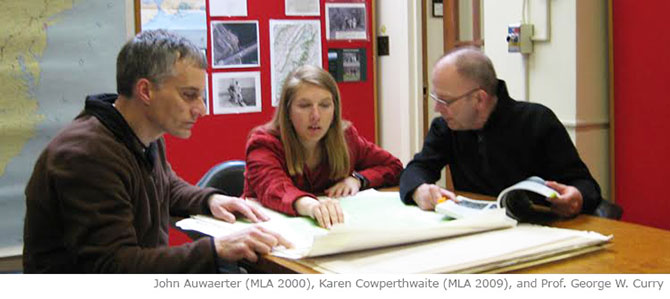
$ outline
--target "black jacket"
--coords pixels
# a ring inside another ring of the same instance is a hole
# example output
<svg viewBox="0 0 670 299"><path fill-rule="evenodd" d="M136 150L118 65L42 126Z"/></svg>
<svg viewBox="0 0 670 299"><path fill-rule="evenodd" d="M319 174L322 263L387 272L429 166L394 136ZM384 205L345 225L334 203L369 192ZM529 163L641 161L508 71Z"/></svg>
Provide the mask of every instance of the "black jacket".
<svg viewBox="0 0 670 299"><path fill-rule="evenodd" d="M417 187L423 183L433 183L439 179L441 170L445 165L449 165L456 190L496 196L504 189L530 176L536 176L574 186L582 193L583 201L582 213L592 213L601 201L601 193L600 188L581 159L566 130L552 111L539 103L519 102L510 98L504 81L499 80L497 93L498 102L482 130L451 131L442 116L433 120L422 149L407 166L400 178L400 194L403 201L408 204L413 204L412 194Z"/></svg>

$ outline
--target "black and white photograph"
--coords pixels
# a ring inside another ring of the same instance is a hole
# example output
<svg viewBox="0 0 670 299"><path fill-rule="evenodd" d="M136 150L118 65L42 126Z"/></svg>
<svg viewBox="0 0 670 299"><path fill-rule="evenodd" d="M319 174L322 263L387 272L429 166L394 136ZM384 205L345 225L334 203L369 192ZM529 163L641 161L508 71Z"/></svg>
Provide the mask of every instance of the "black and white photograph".
<svg viewBox="0 0 670 299"><path fill-rule="evenodd" d="M212 78L213 104L212 102L213 114L233 114L238 113L261 112L261 107L260 72L227 72L225 73L213 73Z"/></svg>
<svg viewBox="0 0 670 299"><path fill-rule="evenodd" d="M365 48L346 48L342 49L332 48L328 50L328 70L337 82L359 82L366 81L367 77L366 63L366 52Z"/></svg>
<svg viewBox="0 0 670 299"><path fill-rule="evenodd" d="M359 55L360 55L358 51L347 49L345 49L342 54L343 56L343 81L347 82L350 81L361 81L361 64Z"/></svg>
<svg viewBox="0 0 670 299"><path fill-rule="evenodd" d="M326 32L328 40L340 40L363 39L367 39L366 6L364 3L326 3L325 7L326 13Z"/></svg>
<svg viewBox="0 0 670 299"><path fill-rule="evenodd" d="M259 52L258 21L211 21L212 63L213 68L228 68L251 67L257 67L260 65Z"/></svg>
<svg viewBox="0 0 670 299"><path fill-rule="evenodd" d="M205 115L209 115L210 114L209 95L209 79L207 74L205 77L205 88L203 92L203 99L205 107Z"/></svg>

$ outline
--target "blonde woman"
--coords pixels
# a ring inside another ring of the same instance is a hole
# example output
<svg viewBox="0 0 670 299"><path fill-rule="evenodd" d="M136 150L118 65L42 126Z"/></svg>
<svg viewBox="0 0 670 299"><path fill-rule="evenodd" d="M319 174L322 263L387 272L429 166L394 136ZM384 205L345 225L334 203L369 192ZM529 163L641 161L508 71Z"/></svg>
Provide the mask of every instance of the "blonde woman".
<svg viewBox="0 0 670 299"><path fill-rule="evenodd" d="M252 130L246 146L246 164L244 197L255 197L266 207L291 215L309 216L316 220L321 227L329 228L335 224L345 222L337 197L355 195L361 189L397 184L402 165L397 158L359 135L353 125L341 119L341 101L336 82L328 72L313 66L302 66L288 76L283 87L279 104L271 121ZM316 195L324 194L332 199L318 200Z"/></svg>

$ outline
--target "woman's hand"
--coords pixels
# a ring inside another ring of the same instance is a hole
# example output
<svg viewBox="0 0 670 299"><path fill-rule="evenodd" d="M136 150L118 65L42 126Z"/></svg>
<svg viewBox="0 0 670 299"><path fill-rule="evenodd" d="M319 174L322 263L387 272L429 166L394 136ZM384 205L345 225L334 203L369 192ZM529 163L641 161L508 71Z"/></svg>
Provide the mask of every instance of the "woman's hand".
<svg viewBox="0 0 670 299"><path fill-rule="evenodd" d="M333 197L335 198L347 196L354 195L360 190L361 184L359 180L353 177L348 176L329 188L324 191L328 197Z"/></svg>
<svg viewBox="0 0 670 299"><path fill-rule="evenodd" d="M299 215L308 216L316 220L320 226L328 229L332 227L332 225L345 222L342 210L338 200L332 199L328 199L318 200L311 197L300 197L295 204L295 208Z"/></svg>

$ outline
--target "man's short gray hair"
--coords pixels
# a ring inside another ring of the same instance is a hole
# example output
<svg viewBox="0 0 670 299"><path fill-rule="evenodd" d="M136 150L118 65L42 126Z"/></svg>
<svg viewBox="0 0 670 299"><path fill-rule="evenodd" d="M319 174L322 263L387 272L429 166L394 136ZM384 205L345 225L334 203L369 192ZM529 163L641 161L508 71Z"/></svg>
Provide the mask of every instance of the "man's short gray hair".
<svg viewBox="0 0 670 299"><path fill-rule="evenodd" d="M496 95L498 82L496 72L490 59L479 49L472 47L465 47L463 48L458 48L445 54L446 55L442 58L451 60L460 75L467 79L475 82L490 95Z"/></svg>
<svg viewBox="0 0 670 299"><path fill-rule="evenodd" d="M187 61L193 65L201 69L207 69L207 64L206 57L194 44L187 39L163 30L152 30L141 32L123 46L117 58L117 93L128 97L132 96L134 85L140 78L145 78L156 84L161 84L167 77L175 75L174 68L177 61Z"/></svg>

